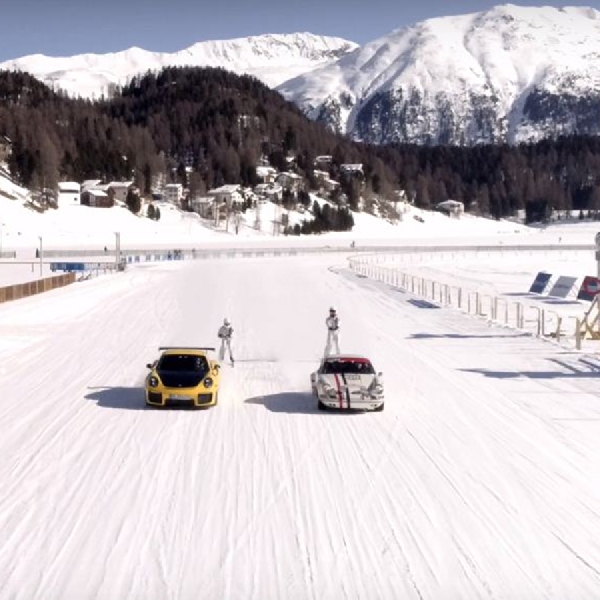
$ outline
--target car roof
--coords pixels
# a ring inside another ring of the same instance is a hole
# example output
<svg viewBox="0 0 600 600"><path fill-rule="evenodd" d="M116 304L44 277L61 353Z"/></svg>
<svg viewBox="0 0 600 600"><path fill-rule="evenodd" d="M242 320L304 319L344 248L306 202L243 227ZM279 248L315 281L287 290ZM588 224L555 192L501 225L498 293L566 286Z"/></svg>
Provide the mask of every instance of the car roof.
<svg viewBox="0 0 600 600"><path fill-rule="evenodd" d="M162 348L161 356L176 355L201 356L206 357L210 349L178 347L173 347L171 348Z"/></svg>
<svg viewBox="0 0 600 600"><path fill-rule="evenodd" d="M371 362L370 359L360 355L341 354L339 355L332 355L324 358L324 362Z"/></svg>

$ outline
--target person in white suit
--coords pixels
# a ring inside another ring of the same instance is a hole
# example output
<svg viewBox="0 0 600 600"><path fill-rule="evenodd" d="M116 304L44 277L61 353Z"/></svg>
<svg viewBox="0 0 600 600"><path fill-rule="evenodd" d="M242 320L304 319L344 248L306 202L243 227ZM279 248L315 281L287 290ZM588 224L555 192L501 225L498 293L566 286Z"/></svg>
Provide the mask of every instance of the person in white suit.
<svg viewBox="0 0 600 600"><path fill-rule="evenodd" d="M327 328L327 341L325 351L325 356L330 356L334 350L336 354L340 354L339 339L339 334L340 320L335 308L331 306L329 314L325 321Z"/></svg>
<svg viewBox="0 0 600 600"><path fill-rule="evenodd" d="M221 346L219 352L219 359L224 361L226 349L228 351L231 364L233 367L234 359L232 354L231 341L233 333L233 328L228 318L224 318L223 324L218 331L218 336L221 341Z"/></svg>

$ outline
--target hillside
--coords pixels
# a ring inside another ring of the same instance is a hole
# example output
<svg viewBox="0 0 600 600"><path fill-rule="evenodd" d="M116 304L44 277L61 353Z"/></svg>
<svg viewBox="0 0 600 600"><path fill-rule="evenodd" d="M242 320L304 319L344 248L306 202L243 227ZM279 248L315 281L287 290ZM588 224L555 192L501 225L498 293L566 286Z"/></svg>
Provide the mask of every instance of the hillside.
<svg viewBox="0 0 600 600"><path fill-rule="evenodd" d="M112 100L94 103L60 96L28 74L0 72L0 135L10 138L8 163L12 175L21 185L35 191L54 187L59 180L134 181L144 196L168 182L180 182L192 197L202 196L208 190L229 183L254 188L259 181L257 166L268 164L279 172L290 171L301 179L304 193L319 191L319 176L338 183L328 199L351 209L385 213L390 204L403 197L421 209L432 209L440 202L450 199L462 202L469 213L503 219L525 209L531 221L548 219L553 210L586 210L586 217L596 217L600 208L600 138L569 136L522 146L484 145L473 147L420 147L412 145L375 146L352 141L307 118L299 108L254 78L236 75L220 69L173 68L136 78ZM327 157L326 166L318 165L317 157Z"/></svg>
<svg viewBox="0 0 600 600"><path fill-rule="evenodd" d="M73 97L96 99L112 96L118 89L128 84L132 78L149 72L158 72L167 67L219 67L238 74L252 75L272 87L290 78L328 63L358 47L354 42L330 36L320 36L308 33L270 34L225 40L213 40L203 41L173 53L152 52L134 47L120 52L104 54L85 54L68 57L54 57L42 55L30 55L0 63L0 70L28 72L53 89L64 92Z"/></svg>
<svg viewBox="0 0 600 600"><path fill-rule="evenodd" d="M475 13L430 19L394 31L359 48L330 64L283 83L277 89L300 106L313 118L325 122L336 131L350 135L353 139L380 144L395 142L434 145L469 145L487 143L520 143L573 134L598 135L600 131L597 115L600 108L600 66L600 11L582 7L529 7L506 4Z"/></svg>

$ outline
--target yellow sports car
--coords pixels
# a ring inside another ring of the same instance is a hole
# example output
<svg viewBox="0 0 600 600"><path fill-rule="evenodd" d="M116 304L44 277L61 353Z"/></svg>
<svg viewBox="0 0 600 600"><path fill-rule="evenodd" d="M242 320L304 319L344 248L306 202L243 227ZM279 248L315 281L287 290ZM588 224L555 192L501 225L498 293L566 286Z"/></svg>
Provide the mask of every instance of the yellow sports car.
<svg viewBox="0 0 600 600"><path fill-rule="evenodd" d="M146 378L145 390L146 405L156 407L184 406L189 407L207 407L216 405L218 401L219 378L220 366L218 362L208 358L208 353L215 348L173 347L162 347L158 350L162 352L159 359L146 367L152 369Z"/></svg>

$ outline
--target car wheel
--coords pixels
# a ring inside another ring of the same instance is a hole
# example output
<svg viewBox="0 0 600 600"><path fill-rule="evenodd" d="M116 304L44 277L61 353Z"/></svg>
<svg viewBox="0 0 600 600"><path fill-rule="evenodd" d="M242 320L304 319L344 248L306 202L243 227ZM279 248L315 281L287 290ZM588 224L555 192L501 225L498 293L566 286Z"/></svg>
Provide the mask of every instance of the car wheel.
<svg viewBox="0 0 600 600"><path fill-rule="evenodd" d="M326 411L328 408L328 406L323 403L319 400L318 403L318 410L322 411Z"/></svg>
<svg viewBox="0 0 600 600"><path fill-rule="evenodd" d="M384 409L384 403L383 403L372 411L376 412L382 412Z"/></svg>

